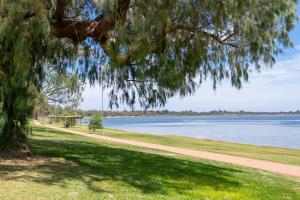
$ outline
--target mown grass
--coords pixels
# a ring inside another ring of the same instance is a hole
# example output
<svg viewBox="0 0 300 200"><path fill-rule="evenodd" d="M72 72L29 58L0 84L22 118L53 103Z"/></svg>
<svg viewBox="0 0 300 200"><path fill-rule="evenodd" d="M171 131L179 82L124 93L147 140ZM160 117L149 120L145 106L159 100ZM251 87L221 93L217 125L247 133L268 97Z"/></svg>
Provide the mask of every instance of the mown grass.
<svg viewBox="0 0 300 200"><path fill-rule="evenodd" d="M136 140L153 143L181 147L198 150L202 150L212 152L221 153L246 157L257 159L266 160L291 164L300 165L300 150L294 150L290 149L269 147L249 145L235 143L216 141L204 139L198 139L187 137L171 135L155 135L140 133L109 129L98 130L94 132L90 132L87 127L81 126L77 126L72 128L74 130L93 133L108 136L127 139Z"/></svg>
<svg viewBox="0 0 300 200"><path fill-rule="evenodd" d="M300 199L300 182L294 179L230 165L209 161L194 159L158 151L98 141L40 127L34 127L33 135L29 138L34 154L54 158L53 160L45 163L24 165L8 164L0 164L0 199L119 199L133 200L138 199L198 199L234 199L238 200L249 199Z"/></svg>

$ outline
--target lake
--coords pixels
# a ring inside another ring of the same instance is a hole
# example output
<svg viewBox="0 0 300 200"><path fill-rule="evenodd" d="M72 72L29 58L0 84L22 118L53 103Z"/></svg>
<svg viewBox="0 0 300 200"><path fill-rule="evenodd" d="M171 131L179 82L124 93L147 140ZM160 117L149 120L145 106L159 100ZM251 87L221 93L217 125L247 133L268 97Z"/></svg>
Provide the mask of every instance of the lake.
<svg viewBox="0 0 300 200"><path fill-rule="evenodd" d="M104 126L108 128L162 135L176 135L224 141L258 145L263 146L268 146L281 147L295 149L300 149L300 115L225 115L223 116L151 116L127 117L105 118L104 121Z"/></svg>

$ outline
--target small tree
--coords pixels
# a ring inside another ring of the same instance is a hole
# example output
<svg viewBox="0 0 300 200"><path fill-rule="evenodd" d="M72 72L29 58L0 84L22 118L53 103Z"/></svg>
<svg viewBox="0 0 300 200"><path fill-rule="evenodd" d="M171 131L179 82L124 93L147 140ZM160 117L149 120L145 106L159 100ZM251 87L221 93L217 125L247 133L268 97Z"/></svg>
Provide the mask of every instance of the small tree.
<svg viewBox="0 0 300 200"><path fill-rule="evenodd" d="M103 129L102 116L100 113L95 113L97 114L94 114L90 120L88 128L90 128L88 129L94 131L98 129Z"/></svg>

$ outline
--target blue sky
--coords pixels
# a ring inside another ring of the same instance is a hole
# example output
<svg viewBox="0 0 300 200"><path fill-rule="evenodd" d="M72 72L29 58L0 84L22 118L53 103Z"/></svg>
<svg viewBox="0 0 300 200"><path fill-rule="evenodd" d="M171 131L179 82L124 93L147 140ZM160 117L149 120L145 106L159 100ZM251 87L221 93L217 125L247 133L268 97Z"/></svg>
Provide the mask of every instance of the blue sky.
<svg viewBox="0 0 300 200"><path fill-rule="evenodd" d="M203 111L218 110L229 110L236 111L240 110L263 111L279 111L300 110L300 22L298 22L295 28L290 34L290 35L294 42L296 48L286 49L283 54L277 57L275 67L264 70L260 73L256 72L251 73L249 82L244 84L242 89L238 90L232 87L229 81L225 81L214 91L212 88L212 83L209 81L205 82L196 92L194 95L183 98L177 96L170 99L164 109L174 110L178 111L185 110ZM79 107L83 109L101 109L101 91L98 86L92 87L87 86L83 94L83 101ZM104 109L109 111L108 104L108 99L105 91L104 93ZM128 108L120 106L119 110L129 109ZM300 10L298 7L298 15L300 15Z"/></svg>

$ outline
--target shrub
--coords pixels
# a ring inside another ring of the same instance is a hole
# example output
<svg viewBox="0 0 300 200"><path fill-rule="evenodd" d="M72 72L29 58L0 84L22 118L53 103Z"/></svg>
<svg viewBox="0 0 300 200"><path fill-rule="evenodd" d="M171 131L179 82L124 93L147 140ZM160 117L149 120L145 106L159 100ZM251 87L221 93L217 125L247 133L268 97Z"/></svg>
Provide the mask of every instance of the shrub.
<svg viewBox="0 0 300 200"><path fill-rule="evenodd" d="M76 124L76 119L72 118L68 118L67 117L65 126L70 127L77 125Z"/></svg>
<svg viewBox="0 0 300 200"><path fill-rule="evenodd" d="M94 131L98 129L102 129L103 128L102 117L100 113L95 113L97 114L93 115L91 119L90 118L89 127L88 125L89 130L90 130Z"/></svg>

